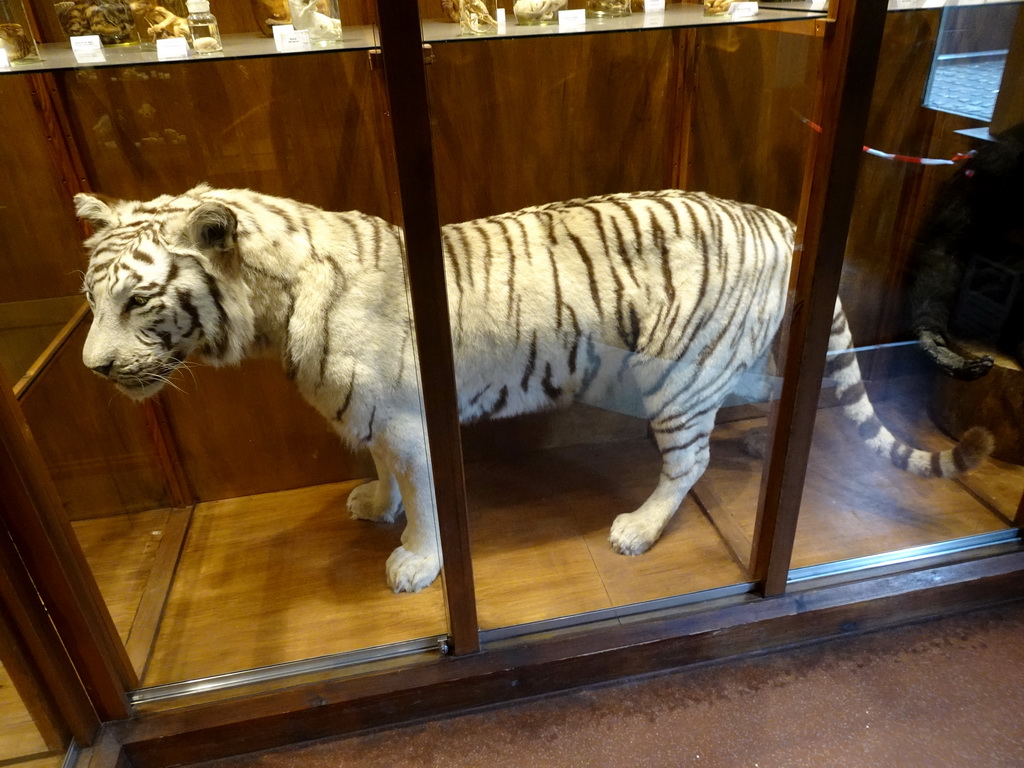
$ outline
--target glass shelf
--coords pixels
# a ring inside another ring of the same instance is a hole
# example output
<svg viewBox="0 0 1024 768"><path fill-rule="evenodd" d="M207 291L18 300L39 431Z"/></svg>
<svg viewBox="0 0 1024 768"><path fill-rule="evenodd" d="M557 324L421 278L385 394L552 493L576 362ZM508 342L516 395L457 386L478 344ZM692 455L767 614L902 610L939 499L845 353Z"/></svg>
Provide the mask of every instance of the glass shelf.
<svg viewBox="0 0 1024 768"><path fill-rule="evenodd" d="M343 31L343 41L326 47L315 46L306 51L281 53L276 50L274 40L254 33L223 35L224 52L215 54L193 55L186 59L159 59L156 50L143 50L137 45L103 47L106 62L79 63L75 58L68 43L39 44L40 61L17 63L9 68L0 68L0 74L16 74L74 69L85 69L103 67L129 67L179 63L183 61L202 62L287 55L302 55L343 51L371 50L378 47L378 38L375 28L370 26L346 26Z"/></svg>
<svg viewBox="0 0 1024 768"><path fill-rule="evenodd" d="M888 0L888 8L889 12L898 11L930 10L956 7L973 7L987 5L1021 4L1024 0Z"/></svg>
<svg viewBox="0 0 1024 768"><path fill-rule="evenodd" d="M512 17L508 19L503 35L462 35L458 24L427 19L423 23L423 40L428 43L473 41L518 38L622 32L646 29L658 29L721 25L750 24L813 19L821 17L825 12L824 1L799 1L761 4L758 16L735 19L729 16L704 16L702 4L688 3L667 7L664 13L635 13L627 17L604 19L587 19L585 27L562 32L557 24L545 25L517 25Z"/></svg>
<svg viewBox="0 0 1024 768"><path fill-rule="evenodd" d="M675 5L658 14L636 13L629 17L603 20L588 19L585 27L560 32L558 25L536 26L517 26L513 17L509 20L504 34L485 36L462 35L458 24L433 20L423 21L424 42L478 41L510 38L623 32L651 29L691 27L710 25L749 24L812 19L820 17L825 11L825 0L796 0L791 2L762 3L758 16L735 19L728 17L705 17L700 4ZM298 55L372 49L378 47L378 36L373 26L345 26L343 40L335 45L285 53L278 52L272 39L250 33L223 36L224 52L216 54L199 56L193 55L186 59L159 59L155 50L143 50L138 45L102 48L107 61L82 63L76 60L68 43L52 43L39 46L41 60L16 64L8 68L0 68L0 75L104 67L129 67L176 63L184 61L198 62L286 55Z"/></svg>

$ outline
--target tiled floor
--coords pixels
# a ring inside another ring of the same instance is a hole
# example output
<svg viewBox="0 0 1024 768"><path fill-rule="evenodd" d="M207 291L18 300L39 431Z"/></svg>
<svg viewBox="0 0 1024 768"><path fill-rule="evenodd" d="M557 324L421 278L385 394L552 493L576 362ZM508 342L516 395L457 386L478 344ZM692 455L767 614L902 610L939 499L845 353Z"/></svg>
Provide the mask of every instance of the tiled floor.
<svg viewBox="0 0 1024 768"><path fill-rule="evenodd" d="M941 60L934 69L925 106L942 111L963 115L984 121L991 120L996 98L999 93L1006 56Z"/></svg>
<svg viewBox="0 0 1024 768"><path fill-rule="evenodd" d="M417 768L483 768L661 767L698 766L706 768L1020 768L1024 763L1024 602L967 615L629 682L338 740L212 763L202 768Z"/></svg>

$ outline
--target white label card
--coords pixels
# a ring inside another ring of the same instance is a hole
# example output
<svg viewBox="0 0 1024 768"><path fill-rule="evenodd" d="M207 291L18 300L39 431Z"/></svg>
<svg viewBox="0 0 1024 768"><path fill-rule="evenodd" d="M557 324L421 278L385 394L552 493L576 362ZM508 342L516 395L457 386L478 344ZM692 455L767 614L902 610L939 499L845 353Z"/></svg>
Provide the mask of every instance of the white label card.
<svg viewBox="0 0 1024 768"><path fill-rule="evenodd" d="M293 25L276 25L273 27L276 50L283 53L290 52L306 51L311 49L309 30L295 30Z"/></svg>
<svg viewBox="0 0 1024 768"><path fill-rule="evenodd" d="M82 63L86 63L105 62L106 60L103 50L101 41L99 35L88 35L84 36L74 36L70 37L71 48L77 62Z"/></svg>
<svg viewBox="0 0 1024 768"><path fill-rule="evenodd" d="M166 60L187 58L191 52L186 38L182 37L175 37L173 38L160 39L156 41L157 49L157 56L159 60Z"/></svg>
<svg viewBox="0 0 1024 768"><path fill-rule="evenodd" d="M2 46L0 46L0 68L7 69L5 68L10 68L10 63L8 55L6 49Z"/></svg>
<svg viewBox="0 0 1024 768"><path fill-rule="evenodd" d="M507 33L506 20L506 12L504 8L497 8L496 11L495 19L497 23L497 34L502 35Z"/></svg>
<svg viewBox="0 0 1024 768"><path fill-rule="evenodd" d="M758 16L758 2L734 2L730 7L729 11L733 18L744 18Z"/></svg>
<svg viewBox="0 0 1024 768"><path fill-rule="evenodd" d="M645 0L644 5L644 9L645 13L663 13L665 10L665 0Z"/></svg>
<svg viewBox="0 0 1024 768"><path fill-rule="evenodd" d="M575 10L562 10L558 12L558 24L559 32L573 32L585 29L586 23L586 13L585 9L579 9Z"/></svg>

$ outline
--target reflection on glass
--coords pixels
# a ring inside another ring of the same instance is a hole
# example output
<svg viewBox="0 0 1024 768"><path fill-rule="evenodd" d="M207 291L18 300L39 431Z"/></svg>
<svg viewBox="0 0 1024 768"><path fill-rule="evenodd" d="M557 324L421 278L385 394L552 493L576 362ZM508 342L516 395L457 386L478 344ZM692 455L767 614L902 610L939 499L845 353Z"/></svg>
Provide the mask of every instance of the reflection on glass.
<svg viewBox="0 0 1024 768"><path fill-rule="evenodd" d="M1004 331L1021 327L1005 321L1017 311L1013 288L1021 269L1018 226L1009 213L1022 205L1024 145L1002 146L972 138L983 126L963 116L921 108L931 48L907 45L923 33L938 38L937 19L926 12L889 13L866 143L886 153L925 159L925 164L871 156L863 159L840 291L867 390L849 388L846 378L857 366L852 355L834 357L826 372L794 552L794 567L877 555L1011 528L1024 486L1021 407L1024 379L1013 343L1006 347ZM976 31L1011 19L1020 11L1015 5L996 8L958 9L963 43ZM861 426L852 430L844 412L859 410ZM967 87L980 94L988 86L969 77Z"/></svg>
<svg viewBox="0 0 1024 768"><path fill-rule="evenodd" d="M62 332L67 324L84 305L81 296L73 296L10 302L0 304L0 361L8 380L17 384L42 362L41 358L49 347L63 338Z"/></svg>
<svg viewBox="0 0 1024 768"><path fill-rule="evenodd" d="M934 53L924 99L925 107L984 121L991 120L1011 41L1017 9L1013 4L979 12L975 9L948 7L942 9L942 20L934 48Z"/></svg>

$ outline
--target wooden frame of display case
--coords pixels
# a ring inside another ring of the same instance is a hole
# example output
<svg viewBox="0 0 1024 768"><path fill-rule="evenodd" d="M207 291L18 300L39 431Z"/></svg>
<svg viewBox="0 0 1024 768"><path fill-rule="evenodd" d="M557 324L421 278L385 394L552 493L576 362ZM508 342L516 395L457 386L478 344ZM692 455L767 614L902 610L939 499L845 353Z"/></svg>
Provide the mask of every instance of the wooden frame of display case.
<svg viewBox="0 0 1024 768"><path fill-rule="evenodd" d="M66 683L54 692L56 706L79 744L93 744L79 765L152 768L189 763L345 733L736 655L899 624L1023 597L1024 551L1016 540L978 553L963 553L787 589L787 577L836 290L885 13L884 4L853 0L834 1L830 18L818 21L824 40L819 121L824 127L807 174L800 231L804 248L795 271L783 391L777 412L752 561L758 592L675 609L625 622L592 624L489 643L481 653L475 609L459 431L434 176L419 19L415 0L380 3L382 57L388 84L407 247L412 310L417 327L443 331L418 336L420 358L432 361L422 383L445 557L444 582L450 617L450 656L423 655L361 664L341 676L328 672L235 690L231 699L198 696L169 706L128 706L128 692L138 684L70 534L56 508L60 505L9 390L0 399L0 487L20 491L4 495L0 513L16 546L51 612L66 653L55 635L32 637L28 648L34 658L53 662L48 684ZM24 602L6 607L21 624L44 617L41 605ZM70 683L72 665L85 685ZM1024 498L1016 522L1024 518Z"/></svg>

